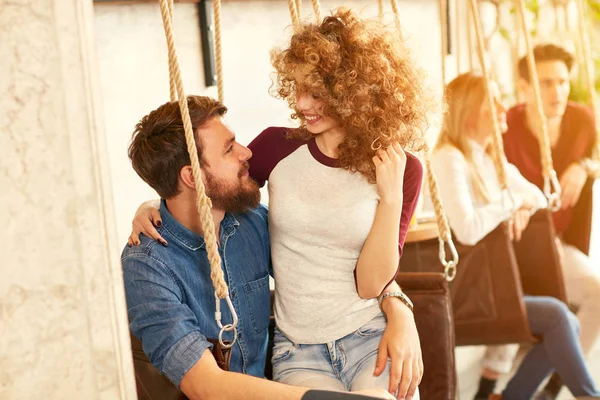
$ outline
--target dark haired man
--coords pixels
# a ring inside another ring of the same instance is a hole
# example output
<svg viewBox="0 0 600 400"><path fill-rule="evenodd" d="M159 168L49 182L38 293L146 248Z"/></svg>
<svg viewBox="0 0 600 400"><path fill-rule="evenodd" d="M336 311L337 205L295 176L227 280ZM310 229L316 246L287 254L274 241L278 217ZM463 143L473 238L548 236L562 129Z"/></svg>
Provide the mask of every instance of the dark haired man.
<svg viewBox="0 0 600 400"><path fill-rule="evenodd" d="M563 256L563 269L568 298L579 307L578 316L581 326L581 342L584 352L589 355L600 333L600 273L588 256L591 225L591 184L599 169L598 163L591 158L597 142L597 134L593 112L586 106L569 101L570 87L570 73L575 63L573 55L563 48L553 44L543 44L535 47L534 52L544 114L547 120L554 167L562 190L561 209L553 214L554 225L560 242L559 249ZM526 58L524 56L518 63L519 87L525 101L509 110L507 116L508 130L504 136L504 146L507 159L519 169L522 175L542 189L544 184L539 143L540 128L537 121L535 96ZM557 393L556 385L549 391Z"/></svg>
<svg viewBox="0 0 600 400"><path fill-rule="evenodd" d="M122 260L131 332L141 340L144 351L154 366L191 399L301 399L309 389L280 384L257 378L264 376L270 311L269 269L271 269L267 209L259 204L260 196L258 186L248 175L251 151L239 143L222 118L227 110L222 104L208 97L188 96L188 103L206 192L212 201L212 215L225 277L233 306L239 318L237 340L231 351L230 373L219 369L210 350L212 346L208 339L218 337L219 329L215 321L215 298L200 220L196 205L196 191L179 108L176 102L167 103L147 115L137 124L129 151L133 167L141 178L158 192L161 198L159 216L152 217L159 230L154 240L146 236L137 237L123 252ZM406 317L405 306L397 297L395 301L386 301L381 304L391 321L398 307ZM231 311L224 304L221 308L223 324L232 321ZM362 392L392 399L385 391L370 390ZM407 330L414 329L414 320Z"/></svg>

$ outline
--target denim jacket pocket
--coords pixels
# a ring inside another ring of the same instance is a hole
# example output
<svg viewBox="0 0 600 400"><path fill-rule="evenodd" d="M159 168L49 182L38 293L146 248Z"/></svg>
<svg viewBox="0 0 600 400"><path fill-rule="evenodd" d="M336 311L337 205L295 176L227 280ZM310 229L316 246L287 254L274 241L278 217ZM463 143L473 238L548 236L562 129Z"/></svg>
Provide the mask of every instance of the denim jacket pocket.
<svg viewBox="0 0 600 400"><path fill-rule="evenodd" d="M270 319L270 309L269 300L265 303L263 300L262 291L268 291L269 283L269 274L264 277L245 283L243 287L250 314L251 323L255 333L261 333L265 332L269 325Z"/></svg>

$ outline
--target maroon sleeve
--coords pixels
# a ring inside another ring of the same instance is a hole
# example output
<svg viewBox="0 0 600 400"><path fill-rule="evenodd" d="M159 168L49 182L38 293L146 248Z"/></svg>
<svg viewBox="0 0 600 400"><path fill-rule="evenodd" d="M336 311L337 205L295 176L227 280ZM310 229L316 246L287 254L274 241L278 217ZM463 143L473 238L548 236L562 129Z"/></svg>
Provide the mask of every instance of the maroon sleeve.
<svg viewBox="0 0 600 400"><path fill-rule="evenodd" d="M411 220L414 214L418 201L421 189L423 178L423 168L419 160L413 155L407 152L407 162L405 170L403 186L403 203L400 223L399 240L398 247L400 258L402 255L403 248Z"/></svg>
<svg viewBox="0 0 600 400"><path fill-rule="evenodd" d="M250 166L249 171L250 177L256 181L260 187L264 186L270 175L273 170L280 161L292 153L305 142L301 140L289 139L286 136L289 128L277 127L269 127L259 134L247 147L252 151L252 156L249 161Z"/></svg>

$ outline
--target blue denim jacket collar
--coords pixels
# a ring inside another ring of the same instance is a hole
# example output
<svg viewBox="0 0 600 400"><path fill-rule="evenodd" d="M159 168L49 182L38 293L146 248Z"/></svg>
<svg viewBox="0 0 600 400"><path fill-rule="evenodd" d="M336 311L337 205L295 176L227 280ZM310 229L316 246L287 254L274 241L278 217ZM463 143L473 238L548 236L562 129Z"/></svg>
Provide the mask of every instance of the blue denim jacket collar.
<svg viewBox="0 0 600 400"><path fill-rule="evenodd" d="M162 221L162 227L170 232L181 245L193 251L196 251L205 247L204 237L188 229L180 223L172 216L167 207L165 199L161 199L160 210ZM240 225L238 221L232 213L226 213L222 222L221 223L221 239L231 236L235 231L235 227Z"/></svg>

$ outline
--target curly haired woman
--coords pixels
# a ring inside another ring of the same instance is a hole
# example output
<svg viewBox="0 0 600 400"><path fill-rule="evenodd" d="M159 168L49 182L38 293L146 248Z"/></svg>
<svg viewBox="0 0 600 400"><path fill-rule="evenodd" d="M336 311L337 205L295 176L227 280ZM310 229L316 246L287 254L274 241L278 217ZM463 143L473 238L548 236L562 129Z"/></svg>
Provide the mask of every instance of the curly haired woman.
<svg viewBox="0 0 600 400"><path fill-rule="evenodd" d="M262 186L269 181L269 225L275 282L275 315L277 326L272 360L274 379L292 385L344 391L378 388L388 389L402 398L418 398L417 386L423 373L420 347L410 303L394 281L407 231L416 206L422 181L422 167L416 157L403 150L421 150L427 111L419 74L398 34L377 22L364 20L349 10L341 7L318 24L305 24L292 36L289 48L272 51L272 60L276 73L275 94L288 102L293 112L292 117L301 123L299 128L267 128L251 143L250 176ZM385 291L399 297L403 303L394 319L393 333L386 332L386 320L376 299ZM136 225L142 226L149 221L140 221L146 213L138 213Z"/></svg>
<svg viewBox="0 0 600 400"><path fill-rule="evenodd" d="M386 323L375 299L394 280L408 226L416 205L422 180L422 167L415 157L402 151L408 147L419 147L426 114L417 72L397 34L377 22L361 20L349 10L339 9L317 25L306 25L293 35L288 49L272 51L272 62L278 74L273 91L287 101L301 125L299 129L267 128L249 146L254 155L250 162L250 175L261 185L269 180L271 250L276 283L275 302L276 329L273 362L274 379L288 384L356 390L368 385L387 387L387 376L373 377L379 342Z"/></svg>

